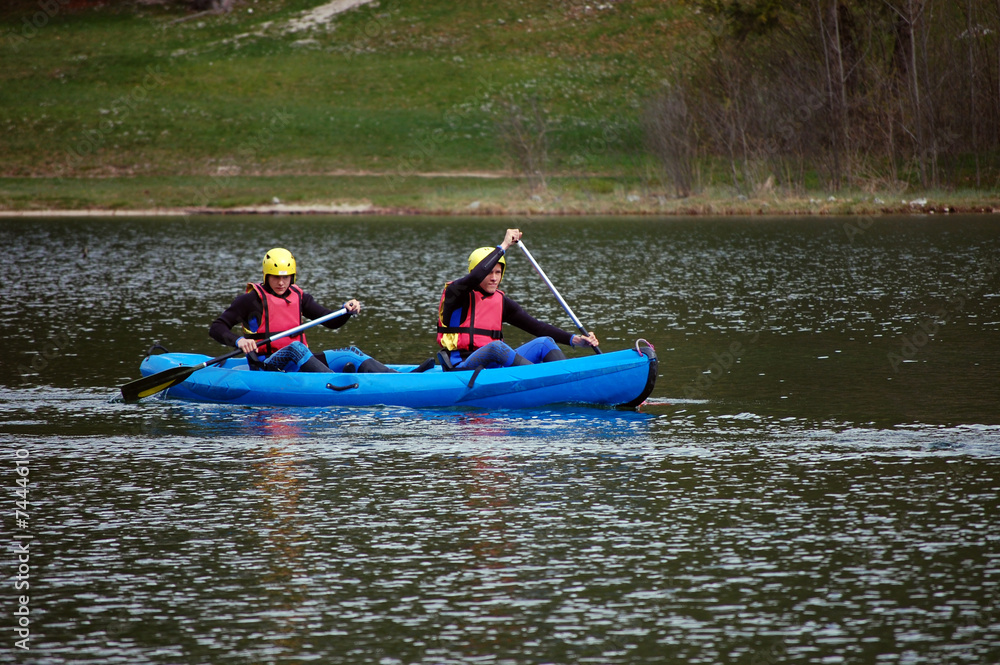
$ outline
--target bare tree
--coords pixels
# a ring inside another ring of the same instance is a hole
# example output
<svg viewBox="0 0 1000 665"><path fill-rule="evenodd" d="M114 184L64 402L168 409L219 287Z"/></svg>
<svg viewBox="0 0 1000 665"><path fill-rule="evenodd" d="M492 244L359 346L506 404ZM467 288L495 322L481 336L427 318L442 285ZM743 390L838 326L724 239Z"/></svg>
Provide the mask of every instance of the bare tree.
<svg viewBox="0 0 1000 665"><path fill-rule="evenodd" d="M656 98L642 115L648 147L682 191L684 182L685 137L698 137L697 154L727 159L732 183L741 193L750 194L776 179L779 186L797 187L815 173L834 189L847 185L871 191L887 188L895 192L913 182L925 188L973 181L980 187L988 173L1000 181L1000 8L1000 0L696 0L705 18L706 46L673 85L680 96Z"/></svg>
<svg viewBox="0 0 1000 665"><path fill-rule="evenodd" d="M498 100L495 122L499 139L506 155L527 179L533 190L546 188L546 173L548 158L548 141L549 123L545 113L537 97L532 97L525 101L519 102L508 95Z"/></svg>
<svg viewBox="0 0 1000 665"><path fill-rule="evenodd" d="M928 142L925 128L926 118L919 66L918 49L920 45L921 36L919 31L928 0L899 0L895 2L884 0L897 16L897 36L901 68L905 75L908 91L911 123L903 128L911 135L915 148L915 159L919 169L921 185L927 187L929 182L928 164L927 159L934 154Z"/></svg>
<svg viewBox="0 0 1000 665"><path fill-rule="evenodd" d="M689 114L685 91L679 87L674 87L656 96L649 104L644 112L642 121L646 143L649 149L659 161L667 178L673 185L678 197L685 198L691 195L694 187L694 160L696 152L696 139L692 116Z"/></svg>

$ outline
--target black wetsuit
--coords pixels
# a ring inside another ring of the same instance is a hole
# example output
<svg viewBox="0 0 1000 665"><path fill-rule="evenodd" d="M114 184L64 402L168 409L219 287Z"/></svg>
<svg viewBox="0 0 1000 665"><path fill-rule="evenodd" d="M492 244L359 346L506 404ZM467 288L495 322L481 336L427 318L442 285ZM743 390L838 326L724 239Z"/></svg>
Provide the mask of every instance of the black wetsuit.
<svg viewBox="0 0 1000 665"><path fill-rule="evenodd" d="M260 298L254 290L237 297L228 308L210 326L209 333L212 338L227 346L235 347L237 341L244 334L234 334L231 329L237 325L256 330L262 316L263 308ZM311 320L321 317L334 311L319 305L310 294L303 292L301 303L301 310L304 317ZM336 329L344 325L349 320L350 312L320 324L331 329ZM273 295L278 296L265 284L265 289Z"/></svg>
<svg viewBox="0 0 1000 665"><path fill-rule="evenodd" d="M484 279L490 274L504 252L498 247L466 275L449 283L445 288L442 306L443 313L442 320L446 322L452 320L453 311L461 309L459 320L464 321L467 315L472 291L477 290ZM531 316L516 302L503 294L502 322L512 325L536 337L551 337L555 342L569 346L574 334L540 321ZM463 349L458 351L463 359L468 357L475 349Z"/></svg>

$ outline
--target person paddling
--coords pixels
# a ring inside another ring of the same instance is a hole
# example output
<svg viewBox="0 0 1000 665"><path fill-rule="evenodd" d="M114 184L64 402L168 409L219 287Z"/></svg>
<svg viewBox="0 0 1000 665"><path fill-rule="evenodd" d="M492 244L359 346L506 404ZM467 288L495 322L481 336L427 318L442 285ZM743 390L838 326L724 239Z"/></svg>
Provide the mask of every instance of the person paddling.
<svg viewBox="0 0 1000 665"><path fill-rule="evenodd" d="M521 238L522 234L518 229L508 229L502 242L497 247L482 247L472 251L468 261L469 274L446 284L439 303L437 331L437 341L443 350L438 356L444 369L471 369L505 367L563 360L566 356L558 345L598 347L600 342L592 331L586 336L573 334L533 318L518 304L498 288L506 267L505 253L507 249ZM503 342L502 323L508 323L537 337L515 350Z"/></svg>
<svg viewBox="0 0 1000 665"><path fill-rule="evenodd" d="M304 333L269 342L258 349L257 343L277 333L301 325L303 318L316 319L333 311L318 304L312 296L295 284L297 271L295 258L286 248L275 248L266 253L263 260L263 281L259 283L248 283L244 294L238 296L226 310L210 326L209 333L212 338L227 346L233 346L245 352L252 369L292 372L310 372L355 371L359 373L391 372L395 371L355 347L334 351L316 356L309 350ZM348 312L321 325L336 330L362 309L357 299L350 299L342 306ZM233 334L232 327L242 325L242 335Z"/></svg>

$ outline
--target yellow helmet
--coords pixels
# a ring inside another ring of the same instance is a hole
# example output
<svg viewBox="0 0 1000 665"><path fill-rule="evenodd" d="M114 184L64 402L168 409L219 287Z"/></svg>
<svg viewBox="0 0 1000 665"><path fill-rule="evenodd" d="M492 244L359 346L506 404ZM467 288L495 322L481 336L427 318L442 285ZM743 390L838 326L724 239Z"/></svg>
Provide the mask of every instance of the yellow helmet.
<svg viewBox="0 0 1000 665"><path fill-rule="evenodd" d="M264 276L271 275L282 276L291 275L293 285L295 282L296 266L295 257L286 249L280 248L276 248L267 252L263 260L263 272Z"/></svg>
<svg viewBox="0 0 1000 665"><path fill-rule="evenodd" d="M468 269L470 273L482 260L496 249L495 247L482 247L475 250L470 254L468 262ZM505 271L506 265L505 257L502 254L497 264L501 265L501 280Z"/></svg>

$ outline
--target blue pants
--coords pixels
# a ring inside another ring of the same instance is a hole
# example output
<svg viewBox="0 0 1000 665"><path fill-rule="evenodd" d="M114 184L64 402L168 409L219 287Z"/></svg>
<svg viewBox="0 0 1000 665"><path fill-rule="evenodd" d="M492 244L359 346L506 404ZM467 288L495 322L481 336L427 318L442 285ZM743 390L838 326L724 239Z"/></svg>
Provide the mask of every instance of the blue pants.
<svg viewBox="0 0 1000 665"><path fill-rule="evenodd" d="M296 341L289 345L280 349L264 360L263 363L266 370L274 371L297 372L301 366L313 355L306 345L300 342Z"/></svg>
<svg viewBox="0 0 1000 665"><path fill-rule="evenodd" d="M372 357L355 347L326 351L325 356L329 368L335 372L343 372L344 368L347 363L353 363L355 372L360 367L363 362Z"/></svg>
<svg viewBox="0 0 1000 665"><path fill-rule="evenodd" d="M296 341L274 353L264 361L265 369L289 372L297 372L301 366L313 356L308 347L300 342ZM335 372L342 372L345 364L349 362L354 364L355 369L371 357L355 347L349 348L326 352L325 356L329 368Z"/></svg>
<svg viewBox="0 0 1000 665"><path fill-rule="evenodd" d="M526 343L515 350L502 341L495 341L475 351L465 360L454 365L455 369L465 369L508 367L513 364L515 355L520 355L533 364L540 363L550 351L558 349L557 345L551 337L538 337ZM453 353L453 358L457 354Z"/></svg>

